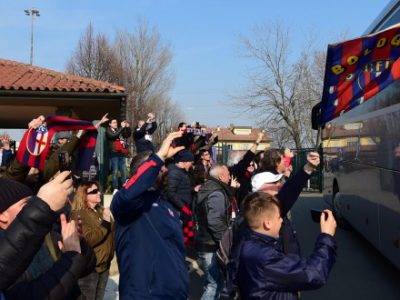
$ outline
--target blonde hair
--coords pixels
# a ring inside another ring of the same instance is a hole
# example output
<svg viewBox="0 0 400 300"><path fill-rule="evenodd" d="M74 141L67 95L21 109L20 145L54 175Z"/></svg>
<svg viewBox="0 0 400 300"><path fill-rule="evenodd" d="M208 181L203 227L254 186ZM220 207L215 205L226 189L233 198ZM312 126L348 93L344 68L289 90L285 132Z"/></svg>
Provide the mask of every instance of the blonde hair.
<svg viewBox="0 0 400 300"><path fill-rule="evenodd" d="M262 224L261 223L262 219L260 218L264 215L271 216L274 212L276 206L280 211L280 206L279 202L276 197L266 193L262 192L254 192L245 197L243 206L245 217L250 228L255 229L259 228Z"/></svg>
<svg viewBox="0 0 400 300"><path fill-rule="evenodd" d="M100 190L100 186L98 182L94 181L88 181L90 182L80 183L78 186L71 206L72 210L76 210L76 211L80 210L89 209L89 207L87 201L87 192L89 188L93 185L96 185L99 190Z"/></svg>

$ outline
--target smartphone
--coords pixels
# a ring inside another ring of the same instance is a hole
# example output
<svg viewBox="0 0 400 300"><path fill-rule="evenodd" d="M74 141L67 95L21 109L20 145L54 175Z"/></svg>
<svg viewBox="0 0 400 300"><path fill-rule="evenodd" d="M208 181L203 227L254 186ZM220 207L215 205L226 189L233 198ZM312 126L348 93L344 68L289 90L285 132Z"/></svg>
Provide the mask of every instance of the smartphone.
<svg viewBox="0 0 400 300"><path fill-rule="evenodd" d="M71 171L71 160L68 152L64 151L61 151L59 154L59 168L60 172L67 171Z"/></svg>
<svg viewBox="0 0 400 300"><path fill-rule="evenodd" d="M320 223L320 216L323 212L325 216L325 221L328 217L328 214L322 210L315 209L311 209L310 211L312 220L315 222Z"/></svg>

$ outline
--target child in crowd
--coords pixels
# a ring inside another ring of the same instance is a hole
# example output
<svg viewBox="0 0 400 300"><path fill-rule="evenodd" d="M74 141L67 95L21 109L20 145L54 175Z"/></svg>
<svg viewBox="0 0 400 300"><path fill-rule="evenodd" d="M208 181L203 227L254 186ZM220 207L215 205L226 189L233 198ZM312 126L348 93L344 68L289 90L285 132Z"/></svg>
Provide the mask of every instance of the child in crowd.
<svg viewBox="0 0 400 300"><path fill-rule="evenodd" d="M261 192L256 192L247 196L244 201L244 213L250 229L241 245L238 272L236 277L241 299L298 299L298 291L316 289L324 285L336 259L336 243L334 238L336 223L331 211L325 209L320 218L321 233L318 237L314 250L309 258L303 258L295 254L285 254L279 241L279 233L282 223L279 201L274 196Z"/></svg>

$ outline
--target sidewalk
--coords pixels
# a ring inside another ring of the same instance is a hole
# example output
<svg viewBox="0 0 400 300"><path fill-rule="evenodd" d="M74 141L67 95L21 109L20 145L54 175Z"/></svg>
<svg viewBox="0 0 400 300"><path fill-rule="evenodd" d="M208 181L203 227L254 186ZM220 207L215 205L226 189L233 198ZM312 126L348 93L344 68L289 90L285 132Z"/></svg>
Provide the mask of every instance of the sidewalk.
<svg viewBox="0 0 400 300"><path fill-rule="evenodd" d="M109 277L105 293L104 300L118 300L119 298L118 290L119 274L115 274L117 275L111 276Z"/></svg>

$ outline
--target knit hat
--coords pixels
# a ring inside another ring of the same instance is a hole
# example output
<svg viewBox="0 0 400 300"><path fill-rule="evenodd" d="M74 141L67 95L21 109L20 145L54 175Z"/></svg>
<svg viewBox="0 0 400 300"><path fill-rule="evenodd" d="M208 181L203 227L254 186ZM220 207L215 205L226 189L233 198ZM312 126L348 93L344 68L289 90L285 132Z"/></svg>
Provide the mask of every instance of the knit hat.
<svg viewBox="0 0 400 300"><path fill-rule="evenodd" d="M175 156L175 162L194 162L194 157L193 153L189 150L184 149L184 150L179 151Z"/></svg>
<svg viewBox="0 0 400 300"><path fill-rule="evenodd" d="M11 206L24 198L34 195L31 189L25 185L16 181L2 178L0 178L0 212L7 210Z"/></svg>
<svg viewBox="0 0 400 300"><path fill-rule="evenodd" d="M253 176L251 180L252 187L252 191L254 192L259 191L264 184L269 183L273 183L278 181L282 178L283 174L276 174L269 172L261 172L263 173L259 173Z"/></svg>

